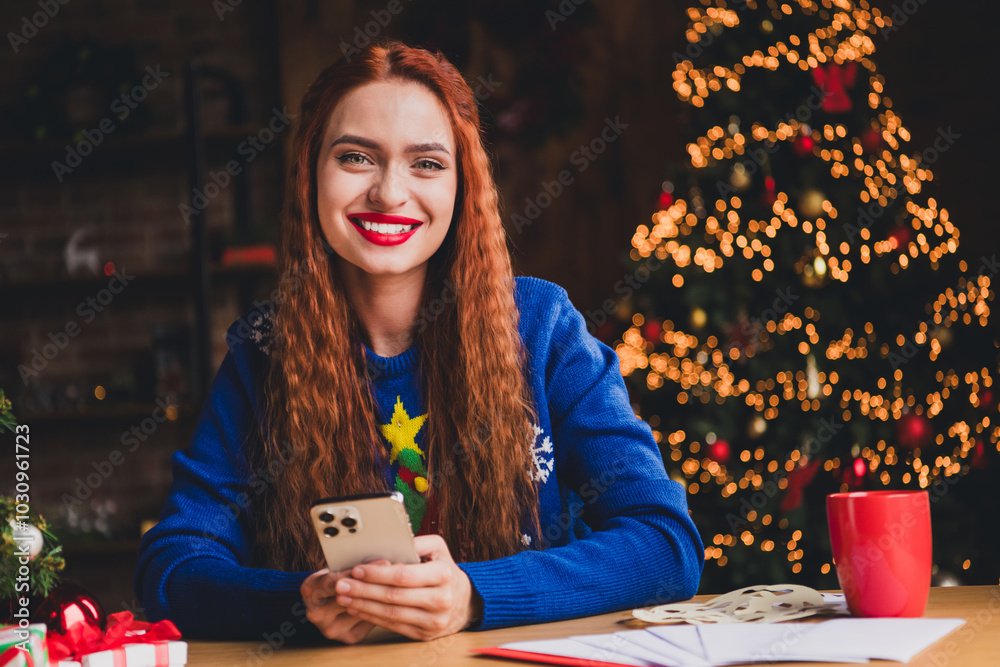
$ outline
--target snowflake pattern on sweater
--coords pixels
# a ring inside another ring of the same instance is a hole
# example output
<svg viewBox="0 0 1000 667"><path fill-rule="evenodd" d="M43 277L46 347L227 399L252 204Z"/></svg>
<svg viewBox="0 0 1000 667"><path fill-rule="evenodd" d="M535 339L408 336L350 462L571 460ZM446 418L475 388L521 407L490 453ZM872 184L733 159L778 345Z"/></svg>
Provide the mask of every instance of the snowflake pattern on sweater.
<svg viewBox="0 0 1000 667"><path fill-rule="evenodd" d="M264 354L270 355L271 349L270 345L271 341L271 334L274 323L274 314L273 310L265 310L255 318L253 314L248 318L250 326L250 330L249 337Z"/></svg>
<svg viewBox="0 0 1000 667"><path fill-rule="evenodd" d="M533 424L534 435L531 447L531 453L533 465L533 469L527 469L528 477L533 481L537 481L543 484L547 481L554 467L554 460L553 456L554 448L549 436L546 435L539 443L538 437L545 431L536 424Z"/></svg>

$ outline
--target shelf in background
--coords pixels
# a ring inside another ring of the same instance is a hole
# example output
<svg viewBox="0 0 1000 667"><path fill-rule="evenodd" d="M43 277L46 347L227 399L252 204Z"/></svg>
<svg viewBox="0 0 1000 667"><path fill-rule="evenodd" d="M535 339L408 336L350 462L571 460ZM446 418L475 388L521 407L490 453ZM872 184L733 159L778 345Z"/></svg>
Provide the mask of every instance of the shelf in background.
<svg viewBox="0 0 1000 667"><path fill-rule="evenodd" d="M121 554L137 554L140 543L140 539L104 539L77 543L62 541L64 555L69 562L73 557L99 555L103 556Z"/></svg>
<svg viewBox="0 0 1000 667"><path fill-rule="evenodd" d="M44 305L50 311L52 305L50 299L54 297L79 301L109 288L111 277L100 276L80 279L62 278L0 283L0 302L12 305L19 304L28 309L32 303ZM186 299L194 288L193 276L189 272L181 270L138 274L123 289L115 282L115 288L125 295L135 292L153 292L160 296L175 294ZM246 279L257 280L276 277L276 264L245 264L226 266L214 263L211 268L211 279L223 285Z"/></svg>
<svg viewBox="0 0 1000 667"><path fill-rule="evenodd" d="M211 270L212 277L222 280L230 280L246 278L277 278L277 263L255 263L223 265L217 263L212 265Z"/></svg>
<svg viewBox="0 0 1000 667"><path fill-rule="evenodd" d="M147 402L130 402L99 404L89 404L79 409L66 408L52 411L18 411L19 422L33 426L41 423L70 425L81 420L90 422L120 420L140 420L151 416L152 412L158 407L155 401ZM190 402L182 402L174 406L177 410L175 418L168 421L181 421L197 416L196 406Z"/></svg>
<svg viewBox="0 0 1000 667"><path fill-rule="evenodd" d="M107 288L112 276L96 276L81 279L65 278L45 279L0 283L0 299L7 303L14 297L24 297L47 296L57 293L69 292L74 293L91 294ZM190 280L190 274L185 271L166 271L154 273L137 274L134 279L136 284L141 284L148 287L171 288L176 287L181 282ZM125 287L131 287L133 283L130 279Z"/></svg>
<svg viewBox="0 0 1000 667"><path fill-rule="evenodd" d="M160 171L187 171L190 149L187 136L179 132L161 132L154 134L112 134L104 136L99 145L93 146L89 155L80 157L78 166L70 168L71 172L61 172L62 181L58 180L53 166L55 162L67 165L67 146L76 149L78 142L70 141L19 142L5 143L0 150L0 178L7 182L19 182L49 178L54 185L74 178ZM258 133L265 126L248 124L208 134L205 138L208 161L212 164L224 164L231 159L244 164L248 159L239 152L240 144ZM267 152L254 149L254 154ZM274 150L275 155L280 154L280 150Z"/></svg>

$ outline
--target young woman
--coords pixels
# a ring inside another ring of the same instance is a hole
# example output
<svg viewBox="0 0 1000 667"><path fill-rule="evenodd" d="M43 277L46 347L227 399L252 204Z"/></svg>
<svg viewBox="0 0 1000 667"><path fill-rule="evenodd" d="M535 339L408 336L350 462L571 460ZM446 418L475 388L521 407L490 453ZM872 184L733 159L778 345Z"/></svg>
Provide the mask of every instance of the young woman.
<svg viewBox="0 0 1000 667"><path fill-rule="evenodd" d="M703 564L703 545L689 517L683 487L668 479L650 428L632 412L615 352L592 337L562 288L536 278L513 278L489 160L483 145L475 97L457 70L440 55L389 41L330 67L311 85L303 99L283 220L282 278L271 304L231 325L227 351L189 447L173 457L174 482L159 523L142 538L135 590L150 620L169 618L188 636L256 639L274 630L357 643L376 625L425 641L459 631L552 621L689 598L695 593ZM375 563L337 574L327 571L307 510L317 498L395 489L404 494L422 564Z"/></svg>

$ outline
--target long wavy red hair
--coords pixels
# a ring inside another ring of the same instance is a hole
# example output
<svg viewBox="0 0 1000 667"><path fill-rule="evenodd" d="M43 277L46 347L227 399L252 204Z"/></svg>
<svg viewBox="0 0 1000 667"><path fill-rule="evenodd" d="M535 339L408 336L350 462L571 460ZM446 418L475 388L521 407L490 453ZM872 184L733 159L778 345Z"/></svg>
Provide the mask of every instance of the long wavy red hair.
<svg viewBox="0 0 1000 667"><path fill-rule="evenodd" d="M428 461L429 492L437 506L439 531L457 560L489 560L522 550L521 535L526 529L538 535L538 488L528 475L535 410L524 372L524 356L513 293L512 269L490 164L483 142L476 98L459 72L442 55L392 41L375 44L325 69L309 87L303 99L284 206L280 268L283 276L296 276L276 311L266 386L262 465L283 472L265 495L256 517L258 544L264 562L279 569L315 570L325 563L307 516L311 502L323 497L385 490L386 443L380 437L363 344L368 338L346 295L336 255L326 253L317 213L316 165L327 121L342 96L361 85L381 81L417 82L435 94L448 112L455 137L459 172L454 216L446 239L429 263L420 312L438 314L424 326L414 323L427 412L423 445ZM440 298L448 283L456 298Z"/></svg>

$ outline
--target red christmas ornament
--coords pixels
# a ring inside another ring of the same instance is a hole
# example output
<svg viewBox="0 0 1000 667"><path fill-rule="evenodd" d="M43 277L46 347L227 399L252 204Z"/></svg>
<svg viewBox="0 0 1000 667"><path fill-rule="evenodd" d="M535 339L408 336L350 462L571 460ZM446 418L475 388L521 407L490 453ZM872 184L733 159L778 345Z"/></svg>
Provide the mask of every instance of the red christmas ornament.
<svg viewBox="0 0 1000 667"><path fill-rule="evenodd" d="M893 249L903 249L907 247L912 237L912 233L908 227L900 225L893 228L890 232L888 236L889 241L893 244Z"/></svg>
<svg viewBox="0 0 1000 667"><path fill-rule="evenodd" d="M822 103L824 111L831 113L847 113L854 107L846 90L854 87L857 79L857 64L852 61L843 65L829 64L816 67L811 70L814 81L822 90L824 94Z"/></svg>
<svg viewBox="0 0 1000 667"><path fill-rule="evenodd" d="M727 463L731 454L731 449L729 443L723 440L717 440L708 447L708 456L715 461L721 463Z"/></svg>
<svg viewBox="0 0 1000 667"><path fill-rule="evenodd" d="M769 175L765 177L764 182L765 188L764 201L768 206L772 205L776 201L775 184L774 178Z"/></svg>
<svg viewBox="0 0 1000 667"><path fill-rule="evenodd" d="M931 443L933 435L933 429L930 422L926 417L911 413L902 416L896 423L896 434L899 445L911 449L922 448Z"/></svg>
<svg viewBox="0 0 1000 667"><path fill-rule="evenodd" d="M864 483L867 471L867 467L863 459L857 458L849 465L843 467L843 481L849 488L854 489L860 488Z"/></svg>
<svg viewBox="0 0 1000 667"><path fill-rule="evenodd" d="M979 400L979 407L984 410L989 411L995 410L997 406L996 397L994 393L991 389L985 389L978 394Z"/></svg>
<svg viewBox="0 0 1000 667"><path fill-rule="evenodd" d="M661 192L659 196L659 206L661 210L668 208L672 204L673 200L672 194L667 192Z"/></svg>
<svg viewBox="0 0 1000 667"><path fill-rule="evenodd" d="M983 440L977 440L972 450L971 461L972 468L981 469L986 468L986 449Z"/></svg>
<svg viewBox="0 0 1000 667"><path fill-rule="evenodd" d="M802 135L793 142L793 147L797 155L804 158L811 155L815 144L811 136L809 135Z"/></svg>
<svg viewBox="0 0 1000 667"><path fill-rule="evenodd" d="M643 335L646 340L652 343L656 343L660 342L660 337L663 331L661 321L653 319L646 322L643 327Z"/></svg>
<svg viewBox="0 0 1000 667"><path fill-rule="evenodd" d="M868 153L875 153L882 147L882 133L874 128L869 128L861 134L861 145Z"/></svg>
<svg viewBox="0 0 1000 667"><path fill-rule="evenodd" d="M811 482L819 468L820 464L819 459L815 459L806 466L801 466L796 468L789 473L787 477L787 489L785 494L779 504L779 510L784 513L790 512L800 506L802 501L804 488Z"/></svg>
<svg viewBox="0 0 1000 667"><path fill-rule="evenodd" d="M98 599L83 587L72 583L64 583L51 592L39 606L33 615L32 621L45 623L50 633L65 634L74 626L81 623L103 631L107 616Z"/></svg>

